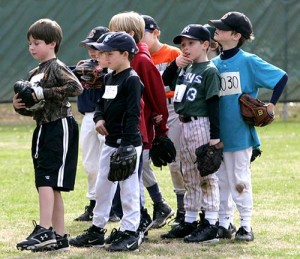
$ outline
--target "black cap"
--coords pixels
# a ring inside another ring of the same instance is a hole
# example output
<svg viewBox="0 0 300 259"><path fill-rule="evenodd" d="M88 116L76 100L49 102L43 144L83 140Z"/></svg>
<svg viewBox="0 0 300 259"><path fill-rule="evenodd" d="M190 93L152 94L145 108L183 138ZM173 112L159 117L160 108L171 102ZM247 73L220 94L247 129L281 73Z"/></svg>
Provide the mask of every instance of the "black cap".
<svg viewBox="0 0 300 259"><path fill-rule="evenodd" d="M173 40L174 43L176 44L180 44L181 42L181 38L184 37L192 39L204 41L209 41L210 43L210 33L208 29L203 26L199 24L189 24L182 30L181 34L177 35Z"/></svg>
<svg viewBox="0 0 300 259"><path fill-rule="evenodd" d="M206 25L202 25L209 30L210 34L212 40L214 40L214 35L216 28L212 26L208 25L210 24L204 24Z"/></svg>
<svg viewBox="0 0 300 259"><path fill-rule="evenodd" d="M148 30L156 30L154 29L160 30L160 29L157 23L154 19L154 18L148 15L141 15L143 18L145 22L145 29Z"/></svg>
<svg viewBox="0 0 300 259"><path fill-rule="evenodd" d="M116 51L114 50L123 51L128 51L129 53L136 54L138 51L137 45L136 45L135 41L132 36L125 32L109 32L102 41L102 36L99 40L103 42L101 43L88 44L98 50L105 51Z"/></svg>
<svg viewBox="0 0 300 259"><path fill-rule="evenodd" d="M107 32L103 34L96 40L98 41L94 42L88 43L85 44L92 48L96 50L99 50L99 45L102 43L106 36L107 36L114 33L115 32Z"/></svg>
<svg viewBox="0 0 300 259"><path fill-rule="evenodd" d="M109 29L106 27L100 26L92 29L87 36L86 39L80 42L80 46L85 46L85 44L95 42L98 40L101 35L107 32L109 32Z"/></svg>
<svg viewBox="0 0 300 259"><path fill-rule="evenodd" d="M217 20L210 20L208 23L218 29L225 31L235 31L242 34L243 38L250 39L251 34L253 33L251 21L249 19L245 14L238 12L227 12L221 19Z"/></svg>

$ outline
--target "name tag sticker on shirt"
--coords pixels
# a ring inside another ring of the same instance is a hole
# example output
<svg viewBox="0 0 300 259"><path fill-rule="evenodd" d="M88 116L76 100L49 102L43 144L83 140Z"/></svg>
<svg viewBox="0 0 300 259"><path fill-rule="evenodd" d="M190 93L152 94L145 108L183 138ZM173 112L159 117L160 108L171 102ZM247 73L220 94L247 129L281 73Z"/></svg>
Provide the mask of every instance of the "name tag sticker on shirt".
<svg viewBox="0 0 300 259"><path fill-rule="evenodd" d="M44 77L44 73L40 73L38 74L33 76L30 80L30 82L35 83L40 83L41 81Z"/></svg>
<svg viewBox="0 0 300 259"><path fill-rule="evenodd" d="M103 98L106 99L114 99L116 97L118 90L118 85L106 85L105 87L105 91L103 95Z"/></svg>
<svg viewBox="0 0 300 259"><path fill-rule="evenodd" d="M179 84L181 85L176 85L174 96L174 97L173 101L176 102L181 102L183 98L187 86L184 84Z"/></svg>
<svg viewBox="0 0 300 259"><path fill-rule="evenodd" d="M224 72L226 73L221 73L221 85L220 96L231 95L238 94L242 93L241 89L240 78L240 73L238 72Z"/></svg>

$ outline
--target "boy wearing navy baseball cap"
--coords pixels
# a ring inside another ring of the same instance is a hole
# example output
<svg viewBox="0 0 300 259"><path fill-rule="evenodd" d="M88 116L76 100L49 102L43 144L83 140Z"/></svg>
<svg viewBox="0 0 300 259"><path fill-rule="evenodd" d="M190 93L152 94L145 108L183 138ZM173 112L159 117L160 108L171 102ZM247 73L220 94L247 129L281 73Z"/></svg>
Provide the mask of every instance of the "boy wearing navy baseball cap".
<svg viewBox="0 0 300 259"><path fill-rule="evenodd" d="M254 241L254 236L251 225L253 202L250 163L253 148L260 146L260 142L255 127L247 124L243 119L240 110L239 98L244 92L256 98L258 94L259 88L266 88L273 91L268 108L268 112L274 113L275 106L287 82L288 78L286 72L255 55L244 51L240 48L245 41L254 39L252 24L249 18L245 14L235 11L226 13L222 18L215 20L210 20L208 23L216 28L214 38L222 47L222 51L220 55L212 60L219 71L222 79L222 88L220 88L220 137L224 144L223 161L217 174L219 179L220 199L219 224L219 229L223 233L229 234L227 238L231 238L229 229L231 220L231 216L234 209L230 201L230 195L237 206L240 218L240 227L236 233L235 239L241 241Z"/></svg>
<svg viewBox="0 0 300 259"><path fill-rule="evenodd" d="M103 84L103 80L104 76L107 72L106 63L97 61L97 51L91 48L89 44L96 42L100 36L109 31L107 27L101 26L97 26L90 30L85 39L80 42L79 46L84 47L87 51L89 59L79 61L73 69L73 71L80 81L80 82L84 89L82 94L77 97L77 106L78 110L83 116L81 125L79 138L81 150L83 167L87 176L87 191L86 196L89 201L89 203L82 214L75 218L75 221L91 221L93 216L93 211L95 204L95 187L99 168L98 166L102 147L104 142L104 137L98 134L93 127L94 123L93 118L97 101L99 98L100 88ZM86 62L94 63L94 78L83 77L82 69L77 70L78 66Z"/></svg>
<svg viewBox="0 0 300 259"><path fill-rule="evenodd" d="M214 242L218 241L216 223L218 218L219 204L219 195L218 180L215 173L204 177L201 176L194 161L197 160L195 152L196 148L208 143L219 148L221 146L219 134L219 99L220 77L216 68L212 62L208 59L207 54L210 44L211 38L210 33L207 28L199 24L190 24L185 27L180 34L173 39L173 43L181 45L181 50L184 55L193 61L186 69L182 69L177 80L174 97L174 105L175 111L178 115L181 122L180 151L180 157L184 182L186 187L186 192L184 197L185 215L184 221L172 228L168 233L161 235L162 238L184 238L184 242L193 242L197 243L206 242ZM196 221L200 210L200 222Z"/></svg>
<svg viewBox="0 0 300 259"><path fill-rule="evenodd" d="M140 221L140 201L138 169L140 157L142 152L142 138L139 130L140 110L141 99L144 87L137 73L131 68L130 63L138 49L134 40L130 35L124 32L107 33L102 43L98 43L92 44L93 47L105 53L108 66L113 72L107 74L101 92L94 117L95 127L98 133L105 136L105 141L102 151L100 161L101 174L98 175L96 186L96 203L93 213L93 217L92 226L82 234L74 238L70 239L70 245L78 247L99 247L104 246L104 235L106 231L104 228L108 221L109 215L117 184L108 180L108 176L110 169L110 157L115 152L121 154L124 149L135 148L137 155L134 173L125 180L119 181L121 200L123 211L123 216L120 223L120 228L114 232L114 235L107 239L107 251L134 251L138 249L142 241L142 237L137 231Z"/></svg>
<svg viewBox="0 0 300 259"><path fill-rule="evenodd" d="M98 50L105 52L118 51L126 51L130 54L136 54L138 51L138 49L135 42L132 37L128 34L124 32L106 32L108 33L104 34L99 41L94 43L88 44Z"/></svg>

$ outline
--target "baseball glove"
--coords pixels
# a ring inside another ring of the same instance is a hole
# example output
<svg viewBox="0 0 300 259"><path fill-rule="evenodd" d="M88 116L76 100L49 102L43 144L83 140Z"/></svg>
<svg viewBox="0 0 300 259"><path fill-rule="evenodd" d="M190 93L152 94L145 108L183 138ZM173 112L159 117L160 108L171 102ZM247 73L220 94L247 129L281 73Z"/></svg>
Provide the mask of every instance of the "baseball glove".
<svg viewBox="0 0 300 259"><path fill-rule="evenodd" d="M262 153L262 150L260 148L256 148L252 150L252 153L250 161L251 162L255 161L257 157L260 157Z"/></svg>
<svg viewBox="0 0 300 259"><path fill-rule="evenodd" d="M248 124L255 126L262 127L267 125L273 122L274 118L274 114L270 114L267 110L268 105L258 99L254 98L247 94L242 94L239 99L240 101L240 105L241 113L245 122Z"/></svg>
<svg viewBox="0 0 300 259"><path fill-rule="evenodd" d="M83 81L83 87L88 88L98 88L102 86L103 84L103 75L104 77L103 69L98 66L98 62L96 60L88 59L89 60L85 60L79 61L75 68L74 67L73 71L77 77L78 76L81 81Z"/></svg>
<svg viewBox="0 0 300 259"><path fill-rule="evenodd" d="M38 84L32 83L28 81L22 80L18 80L14 85L14 91L17 95L18 93L18 98L22 99L22 102L25 103L26 109L32 111L38 110L44 106L45 102L43 94L43 89ZM35 99L33 96L34 93Z"/></svg>
<svg viewBox="0 0 300 259"><path fill-rule="evenodd" d="M110 160L110 170L108 176L108 180L114 182L119 181L123 181L125 180L134 173L136 165L137 158L137 154L135 149L134 146L130 145L128 146L121 146L111 155Z"/></svg>
<svg viewBox="0 0 300 259"><path fill-rule="evenodd" d="M152 147L150 150L149 154L151 159L154 166L159 167L166 166L168 162L169 163L174 162L176 157L176 150L173 142L171 141L169 137L165 136L157 136L153 139L152 143Z"/></svg>
<svg viewBox="0 0 300 259"><path fill-rule="evenodd" d="M208 176L206 175L212 174L218 170L220 166L223 159L223 144L224 143L220 142L218 144L210 146L209 143L203 145L199 147L195 150L196 157L197 169L199 170L200 174L201 177Z"/></svg>

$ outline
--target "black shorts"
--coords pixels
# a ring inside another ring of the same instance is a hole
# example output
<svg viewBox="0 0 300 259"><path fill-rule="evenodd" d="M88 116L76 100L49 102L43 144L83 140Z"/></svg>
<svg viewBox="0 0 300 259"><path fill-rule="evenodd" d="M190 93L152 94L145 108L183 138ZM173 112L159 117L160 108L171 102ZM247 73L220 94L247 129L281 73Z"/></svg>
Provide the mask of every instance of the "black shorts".
<svg viewBox="0 0 300 259"><path fill-rule="evenodd" d="M44 186L52 187L54 190L65 191L69 191L74 189L78 157L78 144L79 136L78 125L73 117L67 117L36 127L33 134L31 152L32 150L32 156L35 173L35 180L36 188Z"/></svg>

